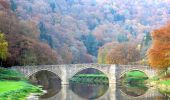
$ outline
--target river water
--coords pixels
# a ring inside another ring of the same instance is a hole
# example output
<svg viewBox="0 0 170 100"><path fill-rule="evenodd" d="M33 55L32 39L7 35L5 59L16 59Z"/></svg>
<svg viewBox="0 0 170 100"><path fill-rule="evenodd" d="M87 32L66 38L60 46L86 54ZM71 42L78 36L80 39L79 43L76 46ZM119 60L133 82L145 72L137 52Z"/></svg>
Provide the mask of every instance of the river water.
<svg viewBox="0 0 170 100"><path fill-rule="evenodd" d="M156 89L150 90L148 89L150 88L139 88L131 87L127 88L123 87L118 87L115 89L111 89L112 87L107 86L109 85L103 85L85 84L69 84L71 85L67 85L57 86L56 85L53 87L59 87L57 88L53 88L49 89L49 91L45 94L39 97L40 99L45 100L168 100L167 97L162 94L159 93Z"/></svg>
<svg viewBox="0 0 170 100"><path fill-rule="evenodd" d="M67 85L61 85L61 80L53 74L45 72L37 73L36 74L31 76L30 79L30 81L34 84L38 85L42 85L44 90L45 90L48 92L38 98L41 100L168 100L168 98L164 95L159 93L157 89L153 88L149 88L144 85L139 85L141 84L135 85L125 84L122 86L115 84L104 85L102 84L89 84L75 83L71 83Z"/></svg>

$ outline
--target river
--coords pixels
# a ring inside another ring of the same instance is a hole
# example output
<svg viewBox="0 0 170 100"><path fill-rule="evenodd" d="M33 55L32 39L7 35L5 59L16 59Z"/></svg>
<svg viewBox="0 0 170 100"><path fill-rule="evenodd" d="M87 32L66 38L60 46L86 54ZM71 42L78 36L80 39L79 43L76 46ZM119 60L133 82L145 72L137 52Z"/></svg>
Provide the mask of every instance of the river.
<svg viewBox="0 0 170 100"><path fill-rule="evenodd" d="M168 100L167 97L162 94L159 93L157 89L152 89L144 87L122 86L115 86L115 84L107 85L103 85L97 84L99 85L93 84L81 84L77 83L75 84L73 83L69 85L63 85L51 84L49 88L47 89L47 93L39 97L40 100Z"/></svg>
<svg viewBox="0 0 170 100"><path fill-rule="evenodd" d="M46 71L42 71L39 73L37 73L31 76L30 79L31 82L36 85L42 85L44 90L45 90L48 92L38 98L41 100L168 100L168 98L164 95L159 93L157 89L153 87L148 87L144 85L136 84L138 85L123 84L125 85L111 84L107 85L99 84L90 84L76 83L72 83L65 85L61 85L61 80L55 75L51 73L47 73Z"/></svg>

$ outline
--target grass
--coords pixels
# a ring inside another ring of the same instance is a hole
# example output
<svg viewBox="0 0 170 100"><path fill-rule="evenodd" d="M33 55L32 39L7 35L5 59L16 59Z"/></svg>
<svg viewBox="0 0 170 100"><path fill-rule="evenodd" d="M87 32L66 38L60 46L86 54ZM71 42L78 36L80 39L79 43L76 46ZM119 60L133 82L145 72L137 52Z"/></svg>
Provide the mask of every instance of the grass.
<svg viewBox="0 0 170 100"><path fill-rule="evenodd" d="M0 68L0 100L25 100L27 96L28 96L32 93L41 93L42 89L33 85L29 84L25 77L20 73L14 70L4 69L5 68Z"/></svg>
<svg viewBox="0 0 170 100"><path fill-rule="evenodd" d="M126 77L148 77L145 75L146 74L140 71L134 70L136 71L130 71L126 73Z"/></svg>
<svg viewBox="0 0 170 100"><path fill-rule="evenodd" d="M148 80L148 83L151 82L155 81L156 83L156 85L160 93L165 94L166 94L170 95L170 85L169 87L170 83L170 70L167 70L167 74L164 73L166 72L162 72L152 78Z"/></svg>
<svg viewBox="0 0 170 100"><path fill-rule="evenodd" d="M26 79L23 74L20 73L14 70L4 69L6 68L0 68L0 80L14 80L18 81L21 80L26 81Z"/></svg>
<svg viewBox="0 0 170 100"><path fill-rule="evenodd" d="M168 80L161 80L157 83L159 84L158 87L160 92L163 93L170 94L170 88L169 87L170 83L170 79Z"/></svg>
<svg viewBox="0 0 170 100"><path fill-rule="evenodd" d="M140 71L134 70L135 71L130 71L126 73L125 74L121 79L122 79L121 84L128 84L126 83L130 84L134 84L132 85L139 84L144 84L145 80L146 80L149 78L145 75L146 74Z"/></svg>
<svg viewBox="0 0 170 100"><path fill-rule="evenodd" d="M14 99L19 100L25 100L27 96L31 93L40 93L41 91L41 89L28 83L21 81L16 81L18 82L14 81L0 81L0 100L16 100Z"/></svg>
<svg viewBox="0 0 170 100"><path fill-rule="evenodd" d="M20 82L10 81L0 81L0 94L3 93L15 90L23 88L23 86L26 84L24 82Z"/></svg>
<svg viewBox="0 0 170 100"><path fill-rule="evenodd" d="M165 81L160 81L159 84L170 85L170 80L163 80Z"/></svg>

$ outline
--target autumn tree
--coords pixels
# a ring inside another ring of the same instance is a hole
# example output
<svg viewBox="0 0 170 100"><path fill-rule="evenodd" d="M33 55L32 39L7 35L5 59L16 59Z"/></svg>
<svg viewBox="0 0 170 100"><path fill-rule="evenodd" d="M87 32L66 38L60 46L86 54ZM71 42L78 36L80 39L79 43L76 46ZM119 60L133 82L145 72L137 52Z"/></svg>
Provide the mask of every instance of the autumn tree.
<svg viewBox="0 0 170 100"><path fill-rule="evenodd" d="M10 6L7 1L3 0L0 0L0 5L2 5L4 9L9 9L10 7Z"/></svg>
<svg viewBox="0 0 170 100"><path fill-rule="evenodd" d="M64 46L60 48L60 52L59 52L61 56L62 60L63 58L63 63L67 64L72 63L72 59L73 59L71 50L69 49L68 45L64 45Z"/></svg>
<svg viewBox="0 0 170 100"><path fill-rule="evenodd" d="M6 60L8 53L8 43L5 39L5 35L2 33L0 33L0 55L1 65L2 67L2 61L5 60Z"/></svg>
<svg viewBox="0 0 170 100"><path fill-rule="evenodd" d="M162 71L162 69L166 70L170 65L170 23L166 25L167 26L162 27L159 29L154 30L151 34L153 42L152 40L152 44L150 48L147 53L148 61L151 66L152 67L157 69L161 69Z"/></svg>
<svg viewBox="0 0 170 100"><path fill-rule="evenodd" d="M139 60L140 56L140 54L139 50L136 49L136 45L135 45L131 43L122 43L118 45L113 48L107 55L106 59L106 63L111 64L126 64L133 63Z"/></svg>
<svg viewBox="0 0 170 100"><path fill-rule="evenodd" d="M4 60L3 66L8 67L16 65L32 65L51 64L56 64L58 63L58 59L59 57L56 51L55 51L47 44L39 40L40 36L40 34L35 23L31 21L19 20L15 14L9 11L5 10L4 11L0 11L0 28L1 32L5 33L6 38L8 42L8 49L9 53L7 58L5 62ZM0 48L0 50L4 50L2 49ZM2 56L3 58L5 57L3 56Z"/></svg>
<svg viewBox="0 0 170 100"><path fill-rule="evenodd" d="M106 62L106 58L109 52L117 45L119 45L118 42L113 42L115 41L107 43L105 45L99 48L98 55L98 63L103 64L107 63Z"/></svg>

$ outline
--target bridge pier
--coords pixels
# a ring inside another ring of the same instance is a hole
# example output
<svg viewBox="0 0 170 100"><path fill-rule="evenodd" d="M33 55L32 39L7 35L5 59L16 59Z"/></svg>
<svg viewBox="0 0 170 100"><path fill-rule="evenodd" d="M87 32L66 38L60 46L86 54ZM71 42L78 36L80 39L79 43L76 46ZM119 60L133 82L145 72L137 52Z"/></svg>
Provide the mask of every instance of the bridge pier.
<svg viewBox="0 0 170 100"><path fill-rule="evenodd" d="M115 73L116 75L115 69L116 71L116 65L111 65L109 71L109 75L108 76L109 80L109 84L115 84L116 82L116 78Z"/></svg>
<svg viewBox="0 0 170 100"><path fill-rule="evenodd" d="M67 72L66 67L63 67L61 70L61 83L62 85L66 85L69 84L69 80L67 78Z"/></svg>

